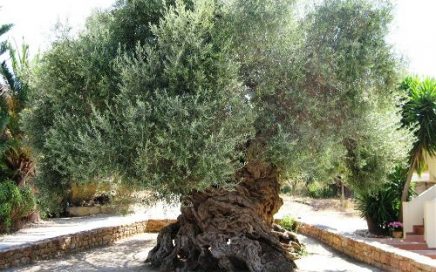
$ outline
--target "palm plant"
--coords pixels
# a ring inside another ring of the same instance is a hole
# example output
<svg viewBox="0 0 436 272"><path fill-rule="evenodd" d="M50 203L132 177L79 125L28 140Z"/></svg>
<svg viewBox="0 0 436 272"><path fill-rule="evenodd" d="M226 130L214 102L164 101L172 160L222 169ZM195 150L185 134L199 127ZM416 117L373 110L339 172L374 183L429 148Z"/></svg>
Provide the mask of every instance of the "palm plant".
<svg viewBox="0 0 436 272"><path fill-rule="evenodd" d="M0 37L6 33L12 28L12 24L2 24L4 25L0 25ZM8 46L7 45L7 41L4 41L0 42L0 56L4 54L7 50Z"/></svg>
<svg viewBox="0 0 436 272"><path fill-rule="evenodd" d="M407 77L401 84L400 89L406 91L409 99L404 105L402 109L402 126L413 131L415 137L415 141L410 153L409 170L408 170L406 182L403 189L401 198L402 202L407 201L409 194L409 188L414 170L420 174L425 166L425 152L430 156L436 155L436 80L432 79L426 79L422 81L415 77Z"/></svg>
<svg viewBox="0 0 436 272"><path fill-rule="evenodd" d="M387 181L380 186L369 190L356 190L355 194L356 208L360 213L361 216L367 220L369 233L377 234L387 234L387 223L397 220L399 216L401 204L401 191L404 186L406 179L406 174L409 170L403 165L397 165L393 172L388 175ZM409 188L409 194L415 194L414 188Z"/></svg>
<svg viewBox="0 0 436 272"><path fill-rule="evenodd" d="M24 185L26 181L34 172L34 165L30 157L30 149L23 142L24 133L20 127L20 112L24 109L27 98L27 92L28 86L22 78L23 73L28 70L29 65L28 50L28 45L23 44L19 51L15 49L7 42L1 43L2 53L8 52L9 60L11 64L10 69L5 59L0 65L0 76L1 80L0 91L0 127L1 131L0 138L0 178L3 180L10 179L15 181L17 185ZM5 28L1 27L1 29L9 29Z"/></svg>
<svg viewBox="0 0 436 272"><path fill-rule="evenodd" d="M2 99L0 101L0 128L3 133L7 123L7 114L5 102L7 102ZM0 44L0 57L2 57L6 52L8 48L8 44L7 41L1 41ZM0 26L0 37L4 35L5 33L9 31L12 26L11 24L5 24ZM0 94L3 94L4 90L3 85L0 81ZM5 61L4 61L0 64L3 68L3 64L6 65Z"/></svg>
<svg viewBox="0 0 436 272"><path fill-rule="evenodd" d="M24 133L21 128L20 123L20 119L21 113L25 106L27 99L27 84L23 79L24 73L28 71L29 62L28 59L28 45L23 45L18 52L6 41L0 42L0 55L2 58L0 65L0 232L9 231L20 226L21 223L30 219L29 216L34 213L35 201L32 188L25 185L28 178L34 174L34 167L30 155L30 148L23 143ZM13 25L2 25L0 28L0 36L6 33Z"/></svg>

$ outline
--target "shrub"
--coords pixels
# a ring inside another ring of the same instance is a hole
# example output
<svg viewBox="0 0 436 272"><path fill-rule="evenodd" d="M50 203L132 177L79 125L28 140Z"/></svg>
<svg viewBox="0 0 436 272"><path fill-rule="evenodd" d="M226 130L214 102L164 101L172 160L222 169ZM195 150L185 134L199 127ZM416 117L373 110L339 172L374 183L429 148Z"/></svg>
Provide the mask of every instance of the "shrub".
<svg viewBox="0 0 436 272"><path fill-rule="evenodd" d="M388 177L388 181L377 189L364 191L365 190L356 191L356 200L357 208L360 212L362 217L366 218L373 226L373 228L369 227L369 231L373 233L383 234L387 234L388 230L387 225L388 222L396 221L398 218L400 213L401 197L402 189L406 180L407 171L408 169L402 166L397 166L393 172ZM409 196L415 194L412 187L409 192Z"/></svg>
<svg viewBox="0 0 436 272"><path fill-rule="evenodd" d="M281 221L280 219L279 225L285 229L289 231L297 232L298 230L298 222L291 216L285 216Z"/></svg>
<svg viewBox="0 0 436 272"><path fill-rule="evenodd" d="M34 210L35 206L35 201L30 187L19 187L13 182L9 180L0 183L0 231L10 231L13 226L21 219L29 215Z"/></svg>
<svg viewBox="0 0 436 272"><path fill-rule="evenodd" d="M336 197L338 192L337 193L337 188L335 188L335 186L328 183L323 183L316 181L312 182L307 185L307 195L313 198L329 198Z"/></svg>
<svg viewBox="0 0 436 272"><path fill-rule="evenodd" d="M291 185L290 184L286 184L282 186L281 189L281 193L284 194L291 194L293 193L293 189Z"/></svg>

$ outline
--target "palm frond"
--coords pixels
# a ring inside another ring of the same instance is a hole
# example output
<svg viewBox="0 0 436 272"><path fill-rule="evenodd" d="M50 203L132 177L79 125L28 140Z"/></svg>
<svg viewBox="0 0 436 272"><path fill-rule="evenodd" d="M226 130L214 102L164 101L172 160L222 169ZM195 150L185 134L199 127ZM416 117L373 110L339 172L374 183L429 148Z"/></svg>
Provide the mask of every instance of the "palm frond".
<svg viewBox="0 0 436 272"><path fill-rule="evenodd" d="M0 26L0 36L4 34L10 30L13 26L13 24L4 24Z"/></svg>
<svg viewBox="0 0 436 272"><path fill-rule="evenodd" d="M413 157L417 157L416 166L416 170L419 172L424 168L424 160L423 151L425 151L431 156L436 155L436 79L426 79L421 81L415 77L408 77L403 82L399 88L406 91L409 99L403 106L402 115L402 126L412 130L416 138L414 145L411 152Z"/></svg>
<svg viewBox="0 0 436 272"><path fill-rule="evenodd" d="M2 24L4 25L0 25L0 36L1 36L7 32L11 29L13 25L11 24ZM8 49L8 43L5 41L1 42L0 43L0 55L4 54Z"/></svg>
<svg viewBox="0 0 436 272"><path fill-rule="evenodd" d="M13 90L16 85L15 78L12 72L9 68L6 63L6 61L3 61L0 65L0 75L5 82L6 86L6 87L3 88L6 88L10 90Z"/></svg>

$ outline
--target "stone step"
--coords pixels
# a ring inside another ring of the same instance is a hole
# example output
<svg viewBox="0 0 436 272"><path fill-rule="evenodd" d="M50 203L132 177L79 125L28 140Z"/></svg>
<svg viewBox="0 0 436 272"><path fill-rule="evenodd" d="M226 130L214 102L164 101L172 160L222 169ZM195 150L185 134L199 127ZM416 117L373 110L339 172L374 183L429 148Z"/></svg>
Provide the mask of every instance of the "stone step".
<svg viewBox="0 0 436 272"><path fill-rule="evenodd" d="M424 235L424 225L414 225L413 228L413 233L417 234L418 235Z"/></svg>
<svg viewBox="0 0 436 272"><path fill-rule="evenodd" d="M393 246L401 249L410 250L424 250L428 249L426 242L422 239L424 237L414 236L410 233L407 237L409 238L405 239L398 239L390 238L382 239L378 239L379 242ZM411 235L412 235L412 237L408 237Z"/></svg>
<svg viewBox="0 0 436 272"><path fill-rule="evenodd" d="M429 249L426 243L419 242L413 243L415 242L402 242L404 243L393 244L389 244L391 245L398 248L406 250L427 250Z"/></svg>
<svg viewBox="0 0 436 272"><path fill-rule="evenodd" d="M425 236L413 233L407 233L406 236L406 238L402 240L409 242L425 242L424 237Z"/></svg>

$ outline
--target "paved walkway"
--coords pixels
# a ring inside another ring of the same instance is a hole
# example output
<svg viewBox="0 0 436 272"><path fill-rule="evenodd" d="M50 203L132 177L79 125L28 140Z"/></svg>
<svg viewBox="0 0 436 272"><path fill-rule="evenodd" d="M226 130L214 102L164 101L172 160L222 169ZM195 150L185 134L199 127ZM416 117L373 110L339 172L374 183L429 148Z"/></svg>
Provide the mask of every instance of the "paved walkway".
<svg viewBox="0 0 436 272"><path fill-rule="evenodd" d="M88 250L83 252L67 255L59 259L41 261L33 265L6 270L7 271L97 271L143 271L148 272L155 271L143 264L149 250L154 246L157 234L141 234L117 242L112 246ZM100 216L77 218L64 218L48 220L31 226L11 235L0 236L0 250L5 248L76 232L98 228L131 223L152 218L157 219L176 218L179 213L178 205L168 206L160 203L148 208L140 208L133 214L125 216ZM353 233L356 229L366 229L365 221L351 214L329 210L317 211L310 206L285 199L285 203L275 218L281 218L290 215L304 222L325 227L346 234ZM358 272L377 271L380 270L355 261L333 250L306 236L300 235L301 241L306 244L308 254L298 261L299 271L310 272L321 271L330 272L339 271L354 271Z"/></svg>
<svg viewBox="0 0 436 272"><path fill-rule="evenodd" d="M13 234L0 236L0 251L7 248L22 245L28 243L73 233L105 227L114 226L142 221L149 219L156 219L177 218L179 211L179 207L175 206L170 206L159 203L155 205L147 208L144 207L136 208L135 213L124 216L114 216L102 215L86 217L65 218L49 219L36 224L32 224L25 228Z"/></svg>
<svg viewBox="0 0 436 272"><path fill-rule="evenodd" d="M123 216L112 216L102 215L89 217L63 218L47 220L37 224L33 224L28 227L13 234L0 236L0 250L13 246L17 246L31 242L38 241L58 236L99 228L142 221L150 218L157 219L175 219L179 214L179 209L178 205L173 205L169 206L162 203L159 203L153 206L137 208L134 214ZM287 215L291 215L303 222L310 224L324 227L341 233L350 235L355 231L361 229L366 229L366 222L362 219L354 215L332 210L322 210L316 211L311 206L292 201L290 198L286 198L282 207L275 218L282 218Z"/></svg>
<svg viewBox="0 0 436 272"><path fill-rule="evenodd" d="M307 255L296 261L298 267L298 271L303 272L359 272L382 271L376 268L352 259L338 252L337 252L313 239L303 235L299 235L299 240L306 245Z"/></svg>
<svg viewBox="0 0 436 272"><path fill-rule="evenodd" d="M335 231L335 232L348 235L353 235L356 230L367 230L367 225L365 220L350 212L343 212L331 209L316 210L312 207L308 205L293 201L290 197L285 197L283 205L275 217L278 218L282 218L287 215L297 218L301 222Z"/></svg>
<svg viewBox="0 0 436 272"><path fill-rule="evenodd" d="M144 264L148 251L154 246L157 234L141 234L117 242L112 246L88 250L83 252L68 255L58 259L40 261L35 264L13 269L6 270L6 272L35 272L40 271L67 272L71 271L92 272L113 272L117 271L130 272L136 271L151 272L158 272ZM302 242L306 244L308 254L300 259L296 261L300 272L361 272L380 271L380 270L352 260L305 236L300 235L299 237Z"/></svg>

